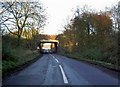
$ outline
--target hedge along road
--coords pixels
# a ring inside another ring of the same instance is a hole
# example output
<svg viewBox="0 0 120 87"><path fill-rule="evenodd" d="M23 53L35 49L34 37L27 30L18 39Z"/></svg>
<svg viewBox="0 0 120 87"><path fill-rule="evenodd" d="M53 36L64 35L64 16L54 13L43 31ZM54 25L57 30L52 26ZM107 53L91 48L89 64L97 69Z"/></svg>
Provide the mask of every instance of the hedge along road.
<svg viewBox="0 0 120 87"><path fill-rule="evenodd" d="M67 58L67 57L55 54L44 54L40 59L28 67L18 73L11 76L5 80L3 80L3 86L4 86L8 85L13 87L16 86L25 85L23 86L30 85L64 85L118 85L120 81L119 78L116 78L105 72L104 72L100 69L89 64L78 61L71 59Z"/></svg>

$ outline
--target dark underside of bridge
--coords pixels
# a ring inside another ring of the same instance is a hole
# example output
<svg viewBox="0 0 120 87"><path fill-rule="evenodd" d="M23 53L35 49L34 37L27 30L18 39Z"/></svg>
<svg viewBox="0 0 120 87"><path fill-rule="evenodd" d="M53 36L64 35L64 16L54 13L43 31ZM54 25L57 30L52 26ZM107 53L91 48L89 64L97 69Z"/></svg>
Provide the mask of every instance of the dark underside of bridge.
<svg viewBox="0 0 120 87"><path fill-rule="evenodd" d="M46 40L44 41L40 41L39 46L38 44L39 48L39 52L42 53L56 53L58 49L58 41L53 41L47 40L49 41Z"/></svg>

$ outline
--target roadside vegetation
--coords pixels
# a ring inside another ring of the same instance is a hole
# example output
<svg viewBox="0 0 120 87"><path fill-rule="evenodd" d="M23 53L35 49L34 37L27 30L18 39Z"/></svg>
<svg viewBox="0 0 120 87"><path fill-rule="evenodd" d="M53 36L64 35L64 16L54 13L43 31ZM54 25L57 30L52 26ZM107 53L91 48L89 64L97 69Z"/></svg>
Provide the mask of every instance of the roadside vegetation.
<svg viewBox="0 0 120 87"><path fill-rule="evenodd" d="M0 35L0 77L2 77L2 39ZM2 78L0 78L0 83L2 80Z"/></svg>
<svg viewBox="0 0 120 87"><path fill-rule="evenodd" d="M70 57L72 57L79 60L85 60L91 62L95 62L99 64L104 64L102 65L113 67L111 68L119 69L118 66L120 66L120 59L119 61L120 55L119 57L120 41L120 1L117 5L108 10L108 9L105 11L96 12L92 10L88 9L87 5L83 8L77 8L77 10L75 12L74 18L71 19L69 23L64 26L65 29L62 34L59 34L57 38L60 42L59 47L60 48L59 50L60 54L66 55Z"/></svg>
<svg viewBox="0 0 120 87"><path fill-rule="evenodd" d="M21 66L30 62L30 61L34 61L38 55L39 57L40 55L36 48L40 40L40 32L44 25L45 25L46 17L45 9L43 7L41 3L35 2L20 2L14 1L12 2L0 2L0 10L1 8L0 17L0 31L2 39L2 72L3 76L12 71L13 71L18 68L23 67ZM1 48L0 50L1 52Z"/></svg>
<svg viewBox="0 0 120 87"><path fill-rule="evenodd" d="M24 43L26 43L26 40L22 39L24 40L21 40L21 45L19 46L15 46L17 45L16 42L17 39L15 37L9 36L3 36L2 45L3 43L2 48L2 70L3 76L7 73L12 71L13 70L14 70L27 62L32 60L36 58L38 55L39 57L39 52L38 54L37 50L30 50L32 49L25 47L28 46Z"/></svg>

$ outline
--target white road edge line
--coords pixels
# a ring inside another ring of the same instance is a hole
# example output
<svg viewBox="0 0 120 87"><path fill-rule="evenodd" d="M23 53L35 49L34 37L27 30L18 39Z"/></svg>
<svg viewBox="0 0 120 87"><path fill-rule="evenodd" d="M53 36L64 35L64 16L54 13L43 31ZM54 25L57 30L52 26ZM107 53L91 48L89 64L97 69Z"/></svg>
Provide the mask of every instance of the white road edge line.
<svg viewBox="0 0 120 87"><path fill-rule="evenodd" d="M61 70L64 82L64 83L68 84L68 79L67 78L61 65L59 65L60 69Z"/></svg>

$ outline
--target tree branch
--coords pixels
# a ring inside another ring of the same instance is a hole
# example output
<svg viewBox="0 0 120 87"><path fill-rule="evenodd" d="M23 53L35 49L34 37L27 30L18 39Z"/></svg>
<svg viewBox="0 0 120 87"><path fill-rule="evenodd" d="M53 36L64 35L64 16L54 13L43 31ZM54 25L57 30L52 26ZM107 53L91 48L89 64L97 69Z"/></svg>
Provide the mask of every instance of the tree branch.
<svg viewBox="0 0 120 87"><path fill-rule="evenodd" d="M8 27L7 25L3 24L7 29L10 33L15 35L18 36L17 34L12 32Z"/></svg>

